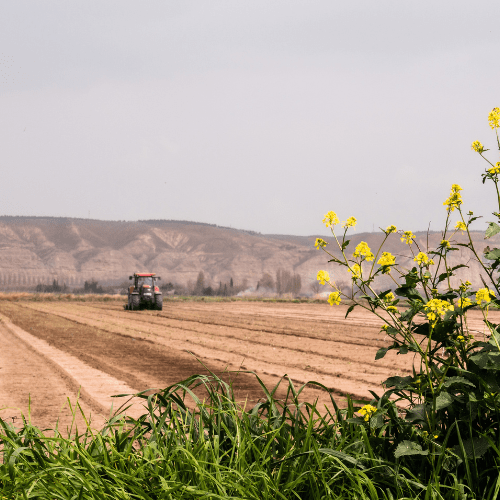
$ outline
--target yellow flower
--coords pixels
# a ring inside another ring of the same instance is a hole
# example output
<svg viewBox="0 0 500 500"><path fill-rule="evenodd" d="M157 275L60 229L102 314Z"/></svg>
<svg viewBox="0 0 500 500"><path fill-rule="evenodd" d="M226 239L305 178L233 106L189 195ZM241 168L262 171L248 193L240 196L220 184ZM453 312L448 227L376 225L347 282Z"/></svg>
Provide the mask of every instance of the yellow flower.
<svg viewBox="0 0 500 500"><path fill-rule="evenodd" d="M391 225L387 227L385 231L388 234L394 233L398 230L397 229L395 225Z"/></svg>
<svg viewBox="0 0 500 500"><path fill-rule="evenodd" d="M377 408L369 404L368 404L364 406L357 412L362 416L364 416L364 421L368 421L371 417L377 410Z"/></svg>
<svg viewBox="0 0 500 500"><path fill-rule="evenodd" d="M403 235L401 238L401 242L405 242L406 244L410 245L416 237L412 232L413 231L405 231L404 230Z"/></svg>
<svg viewBox="0 0 500 500"><path fill-rule="evenodd" d="M420 266L423 265L427 264L429 260L428 255L423 252L419 252L415 258L414 257L414 261L418 263Z"/></svg>
<svg viewBox="0 0 500 500"><path fill-rule="evenodd" d="M462 299L458 299L457 303L458 307L462 308L463 309L467 307L472 305L474 303L468 298L460 298Z"/></svg>
<svg viewBox="0 0 500 500"><path fill-rule="evenodd" d="M382 255L377 263L380 265L384 268L383 273L384 274L389 274L390 272L390 266L391 266L395 265L395 257L389 252L383 252Z"/></svg>
<svg viewBox="0 0 500 500"><path fill-rule="evenodd" d="M465 343L465 339L462 335L458 335L460 336L457 336L457 339L458 341L463 343L464 341Z"/></svg>
<svg viewBox="0 0 500 500"><path fill-rule="evenodd" d="M447 206L447 210L452 212L457 208L463 203L461 194L458 190L454 192L452 188L452 192L450 194L449 198L447 198L443 204L443 205Z"/></svg>
<svg viewBox="0 0 500 500"><path fill-rule="evenodd" d="M323 285L330 280L329 273L325 271L321 270L317 272L317 280Z"/></svg>
<svg viewBox="0 0 500 500"><path fill-rule="evenodd" d="M472 149L477 152L479 153L483 153L484 152L484 148L480 141L474 141L472 144Z"/></svg>
<svg viewBox="0 0 500 500"><path fill-rule="evenodd" d="M428 263L429 267L430 266L435 264L433 260L434 259L430 259Z"/></svg>
<svg viewBox="0 0 500 500"><path fill-rule="evenodd" d="M342 227L354 227L357 223L357 219L354 217L349 217L346 221L342 223Z"/></svg>
<svg viewBox="0 0 500 500"><path fill-rule="evenodd" d="M458 193L463 190L460 185L456 184L453 184L451 188L451 192L454 193Z"/></svg>
<svg viewBox="0 0 500 500"><path fill-rule="evenodd" d="M478 304L480 304L484 301L485 303L489 303L491 300L491 296L495 297L495 292L487 288L482 288L477 291L476 296L476 300Z"/></svg>
<svg viewBox="0 0 500 500"><path fill-rule="evenodd" d="M374 259L374 256L366 242L362 241L355 247L354 257L359 257L364 256L367 261L370 261Z"/></svg>
<svg viewBox="0 0 500 500"><path fill-rule="evenodd" d="M330 293L328 298L328 302L331 306L335 305L339 305L341 301L340 292L333 292L331 293Z"/></svg>
<svg viewBox="0 0 500 500"><path fill-rule="evenodd" d="M469 288L471 287L471 282L467 280L465 283L461 283L461 286L460 284L459 289L463 292L464 292Z"/></svg>
<svg viewBox="0 0 500 500"><path fill-rule="evenodd" d="M314 245L319 251L319 249L324 247L328 245L328 243L322 239L321 238L317 238Z"/></svg>
<svg viewBox="0 0 500 500"><path fill-rule="evenodd" d="M494 129L499 127L500 125L500 110L498 107L494 107L488 116L488 120L491 128Z"/></svg>
<svg viewBox="0 0 500 500"><path fill-rule="evenodd" d="M351 265L353 266L349 268L349 271L353 274L352 279L361 278L361 272L362 272L361 268L359 264L358 264Z"/></svg>
<svg viewBox="0 0 500 500"><path fill-rule="evenodd" d="M383 298L384 302L389 303L395 300L395 297L393 293L392 292L388 292Z"/></svg>
<svg viewBox="0 0 500 500"><path fill-rule="evenodd" d="M447 240L442 240L440 244L443 248L450 248L450 242Z"/></svg>
<svg viewBox="0 0 500 500"><path fill-rule="evenodd" d="M424 308L427 312L427 316L430 322L436 322L438 318L442 318L447 311L454 311L454 306L446 301L439 299L430 299L424 306Z"/></svg>
<svg viewBox="0 0 500 500"><path fill-rule="evenodd" d="M389 312L395 313L399 312L398 311L397 307L393 306L387 306L386 310Z"/></svg>
<svg viewBox="0 0 500 500"><path fill-rule="evenodd" d="M389 325L385 324L383 325L382 325L381 329L385 331L387 331L389 327Z"/></svg>
<svg viewBox="0 0 500 500"><path fill-rule="evenodd" d="M327 228L333 226L334 226L339 223L339 220L336 213L332 211L327 212L324 217L325 218L321 221L326 225Z"/></svg>
<svg viewBox="0 0 500 500"><path fill-rule="evenodd" d="M497 162L494 167L491 168L486 171L491 174L496 174L500 173L500 162Z"/></svg>
<svg viewBox="0 0 500 500"><path fill-rule="evenodd" d="M456 230L465 231L467 230L467 228L466 224L462 221L457 221L455 228Z"/></svg>

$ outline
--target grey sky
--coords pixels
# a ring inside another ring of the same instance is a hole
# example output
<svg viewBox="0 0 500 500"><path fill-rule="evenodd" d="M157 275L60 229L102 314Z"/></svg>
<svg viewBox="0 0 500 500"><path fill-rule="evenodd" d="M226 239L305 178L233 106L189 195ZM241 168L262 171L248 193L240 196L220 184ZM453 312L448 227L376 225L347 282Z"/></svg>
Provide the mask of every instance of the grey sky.
<svg viewBox="0 0 500 500"><path fill-rule="evenodd" d="M270 233L311 234L324 232L321 220L326 211L335 210L343 220L354 214L359 220L358 232L393 223L407 229L439 229L444 212L443 203L453 182L461 183L467 208L485 214L494 209L494 195L480 184L481 160L469 147L476 138L493 147L494 137L486 122L489 109L500 104L499 29L500 5L498 1L308 1L47 1L3 1L0 19L0 122L1 214L88 217L113 220L176 219L200 221Z"/></svg>

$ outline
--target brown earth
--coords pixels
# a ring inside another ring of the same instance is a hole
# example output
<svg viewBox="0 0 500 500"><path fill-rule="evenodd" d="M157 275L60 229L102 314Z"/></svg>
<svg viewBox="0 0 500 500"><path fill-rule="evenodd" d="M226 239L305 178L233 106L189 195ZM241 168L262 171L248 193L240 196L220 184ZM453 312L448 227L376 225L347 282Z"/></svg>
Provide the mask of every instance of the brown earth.
<svg viewBox="0 0 500 500"><path fill-rule="evenodd" d="M71 425L69 410L60 411L68 396L73 402L80 387L80 402L86 415L92 412L93 426L99 427L109 413L111 395L137 392L153 388L160 389L199 373L215 372L233 384L238 400L254 404L263 394L255 375L246 372L255 372L268 387L274 387L286 373L297 387L312 380L323 384L326 390L306 387L302 399L328 405L331 393L339 405L344 405L347 393L358 399L370 399L369 390L381 394L381 382L389 376L410 374L413 359L411 355L400 356L391 351L384 359L375 361L375 352L389 343L380 331L378 318L358 309L345 321L345 308L313 304L245 302L166 302L163 311L125 311L121 303L15 302L0 301L0 312L3 320L0 324L0 408L10 407L0 412L0 417L16 418L22 410L26 415L31 394L31 416L34 423L43 427L53 427L58 416L62 427ZM479 311L470 311L468 324L480 333L483 329ZM137 405L128 412L137 415L142 409ZM277 390L279 397L285 397L284 386ZM84 425L81 415L77 423Z"/></svg>

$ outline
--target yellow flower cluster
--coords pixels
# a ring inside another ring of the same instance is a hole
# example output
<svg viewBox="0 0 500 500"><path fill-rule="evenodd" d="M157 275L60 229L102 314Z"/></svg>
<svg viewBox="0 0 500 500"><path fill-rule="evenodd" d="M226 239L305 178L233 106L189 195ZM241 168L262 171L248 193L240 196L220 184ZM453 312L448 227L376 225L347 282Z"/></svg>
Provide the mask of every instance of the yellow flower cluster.
<svg viewBox="0 0 500 500"><path fill-rule="evenodd" d="M491 174L496 174L500 173L500 162L497 162L494 167L492 167L486 171Z"/></svg>
<svg viewBox="0 0 500 500"><path fill-rule="evenodd" d="M394 296L393 292L389 292L389 293L385 295L383 299L385 301L383 302L389 303L395 300L395 296Z"/></svg>
<svg viewBox="0 0 500 500"><path fill-rule="evenodd" d="M430 321L435 322L440 318L441 318L445 315L446 311L453 311L455 306L443 300L439 299L431 299L425 304L424 308L427 312L427 317Z"/></svg>
<svg viewBox="0 0 500 500"><path fill-rule="evenodd" d="M389 252L383 252L381 257L380 258L377 263L383 267L384 267L383 274L389 274L391 269L389 267L395 265L395 256L394 256Z"/></svg>
<svg viewBox="0 0 500 500"><path fill-rule="evenodd" d="M330 279L329 274L327 271L320 270L317 274L317 280L321 283L319 284L325 285L326 282L329 282Z"/></svg>
<svg viewBox="0 0 500 500"><path fill-rule="evenodd" d="M468 298L459 298L457 302L457 306L463 309L472 305L474 303Z"/></svg>
<svg viewBox="0 0 500 500"><path fill-rule="evenodd" d="M390 225L386 228L385 232L388 234L395 233L397 231L397 227L394 225Z"/></svg>
<svg viewBox="0 0 500 500"><path fill-rule="evenodd" d="M332 211L328 211L325 215L323 220L322 221L326 226L327 228L339 224L339 220L336 213Z"/></svg>
<svg viewBox="0 0 500 500"><path fill-rule="evenodd" d="M440 244L443 248L450 248L450 242L447 240L442 240Z"/></svg>
<svg viewBox="0 0 500 500"><path fill-rule="evenodd" d="M429 259L428 255L423 252L419 252L415 258L414 257L414 261L418 263L419 265L420 266L428 264L429 260Z"/></svg>
<svg viewBox="0 0 500 500"><path fill-rule="evenodd" d="M405 242L406 244L410 245L416 237L412 232L413 231L404 231L402 236L401 238L401 242Z"/></svg>
<svg viewBox="0 0 500 500"><path fill-rule="evenodd" d="M484 147L481 143L480 141L474 141L472 144L472 149L477 152L479 153L483 153L484 151Z"/></svg>
<svg viewBox="0 0 500 500"><path fill-rule="evenodd" d="M447 206L447 210L452 212L457 208L463 203L462 198L460 191L463 189L457 184L453 184L451 188L450 196L446 199L443 205Z"/></svg>
<svg viewBox="0 0 500 500"><path fill-rule="evenodd" d="M457 341L464 343L466 341L464 336L460 335L458 336L457 337Z"/></svg>
<svg viewBox="0 0 500 500"><path fill-rule="evenodd" d="M352 279L361 278L361 272L362 272L361 268L359 264L358 264L351 265L353 266L349 268L349 271L353 274Z"/></svg>
<svg viewBox="0 0 500 500"><path fill-rule="evenodd" d="M392 306L389 306L385 309L389 312L396 313L398 312L398 310L397 308L398 307L390 305Z"/></svg>
<svg viewBox="0 0 500 500"><path fill-rule="evenodd" d="M488 121L492 129L498 128L500 125L500 110L498 107L494 107L488 116Z"/></svg>
<svg viewBox="0 0 500 500"><path fill-rule="evenodd" d="M314 245L318 250L328 245L328 243L322 239L321 238L317 238Z"/></svg>
<svg viewBox="0 0 500 500"><path fill-rule="evenodd" d="M364 256L367 261L371 261L375 258L370 248L366 242L362 241L355 247L354 257L359 257Z"/></svg>
<svg viewBox="0 0 500 500"><path fill-rule="evenodd" d="M488 303L491 301L491 296L495 297L495 292L487 288L482 288L477 291L476 296L476 300L479 305L483 302Z"/></svg>
<svg viewBox="0 0 500 500"><path fill-rule="evenodd" d="M349 217L346 221L342 223L342 227L355 227L355 226L357 223L357 219L354 217Z"/></svg>
<svg viewBox="0 0 500 500"><path fill-rule="evenodd" d="M369 404L368 404L364 406L357 412L362 416L364 416L364 421L368 421L371 417L377 410L377 408Z"/></svg>
<svg viewBox="0 0 500 500"><path fill-rule="evenodd" d="M339 305L341 301L340 292L333 292L331 293L330 293L328 298L328 302L331 306L335 305Z"/></svg>
<svg viewBox="0 0 500 500"><path fill-rule="evenodd" d="M471 287L471 282L467 280L465 283L461 283L461 286L460 284L459 288L461 292L465 292L467 289Z"/></svg>
<svg viewBox="0 0 500 500"><path fill-rule="evenodd" d="M382 325L381 329L385 331L387 331L389 327L389 325L385 324L383 325Z"/></svg>
<svg viewBox="0 0 500 500"><path fill-rule="evenodd" d="M466 224L462 221L457 221L455 228L456 230L465 231L467 230L467 228Z"/></svg>

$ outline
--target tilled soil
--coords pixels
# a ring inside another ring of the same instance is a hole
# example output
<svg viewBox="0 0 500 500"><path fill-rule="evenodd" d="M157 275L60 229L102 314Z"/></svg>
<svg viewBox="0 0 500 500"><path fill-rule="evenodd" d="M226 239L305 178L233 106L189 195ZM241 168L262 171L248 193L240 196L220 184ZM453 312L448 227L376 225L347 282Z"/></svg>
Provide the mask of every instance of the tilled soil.
<svg viewBox="0 0 500 500"><path fill-rule="evenodd" d="M358 399L370 398L369 390L382 393L380 383L390 376L410 374L413 361L412 355L399 356L392 352L382 359L375 361L375 354L379 348L388 345L388 340L380 330L380 320L365 312L356 309L346 321L344 307L333 308L322 304L269 303L253 302L166 302L163 311L126 311L116 303L32 302L9 302L1 301L0 312L19 328L50 345L55 353L64 354L103 374L100 389L116 395L112 381L121 381L135 391L164 388L195 374L213 372L232 382L238 399L253 404L263 395L257 378L247 371L255 372L268 387L274 387L286 373L297 387L312 380L323 384L325 391L307 387L303 393L303 399L328 405L331 393L341 406L347 393ZM0 331L0 364L0 406L16 406L26 411L27 395L32 394L33 420L43 420L44 425L51 425L57 416L53 402L58 400L56 394L72 395L77 379L68 385L54 370L54 365L32 350L23 349L13 332L4 326ZM83 403L104 418L103 406L92 400L94 393L82 391ZM472 311L468 322L479 331L483 331L479 313ZM284 384L277 392L279 397L286 397Z"/></svg>

